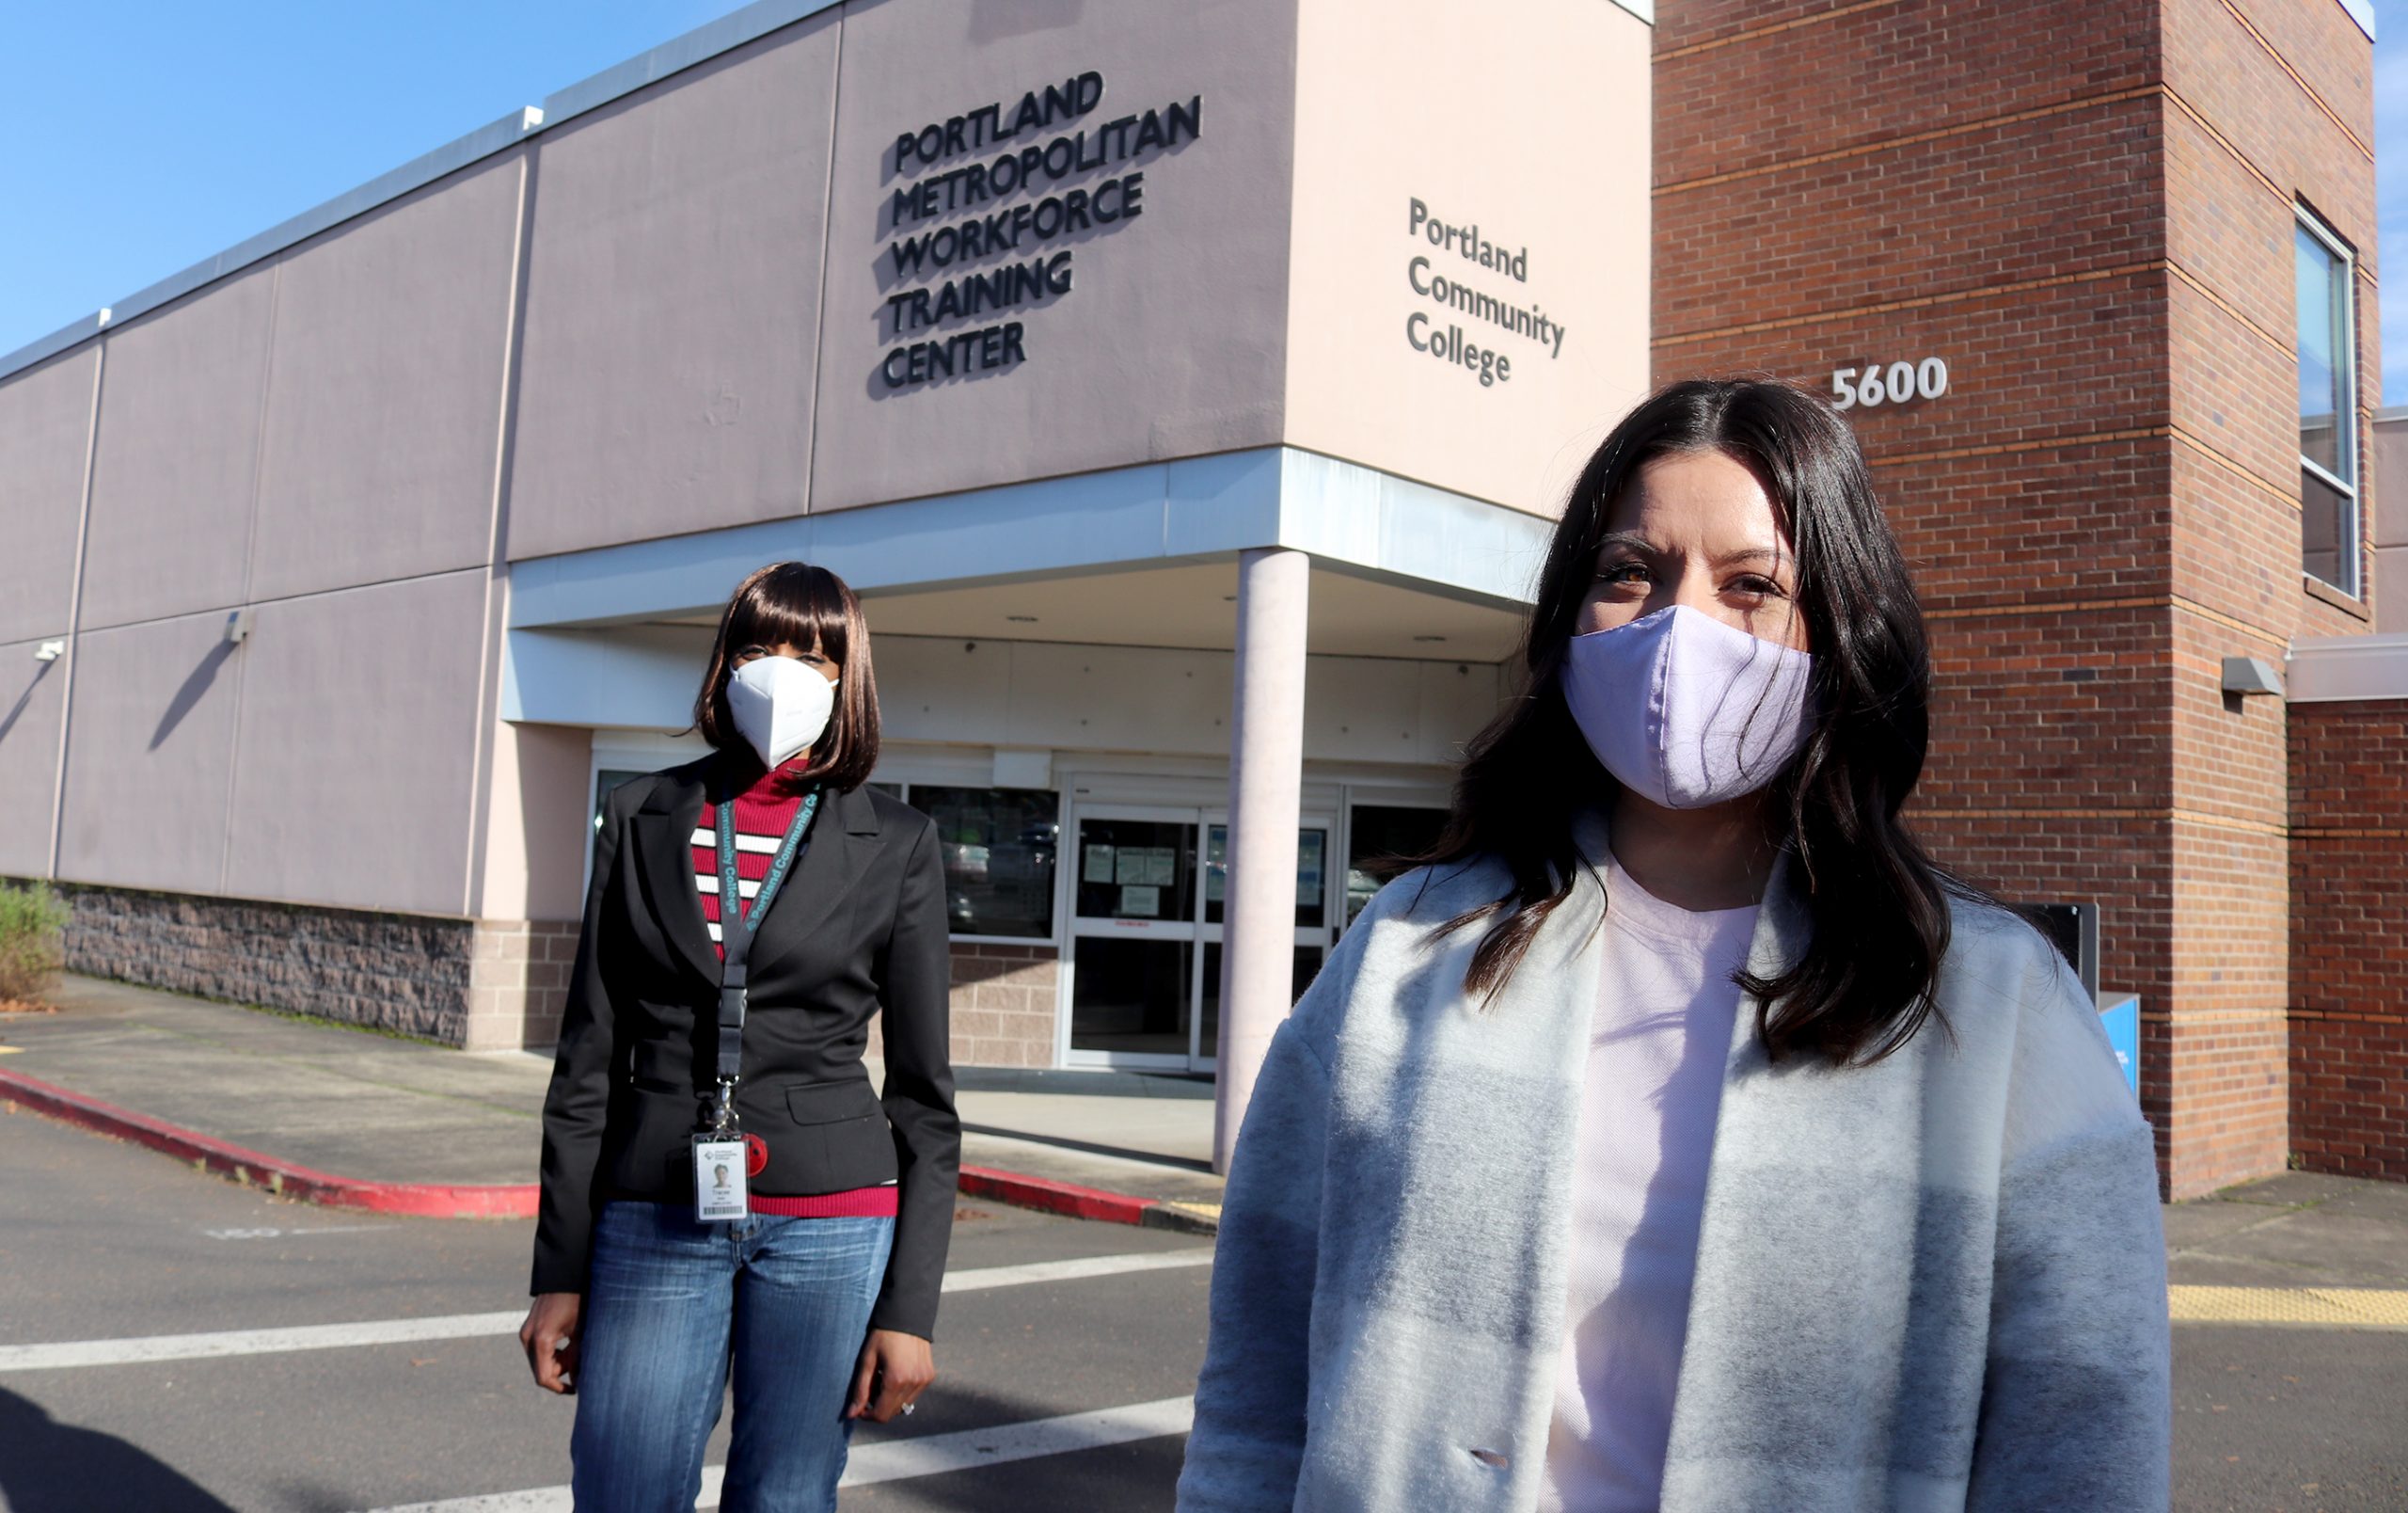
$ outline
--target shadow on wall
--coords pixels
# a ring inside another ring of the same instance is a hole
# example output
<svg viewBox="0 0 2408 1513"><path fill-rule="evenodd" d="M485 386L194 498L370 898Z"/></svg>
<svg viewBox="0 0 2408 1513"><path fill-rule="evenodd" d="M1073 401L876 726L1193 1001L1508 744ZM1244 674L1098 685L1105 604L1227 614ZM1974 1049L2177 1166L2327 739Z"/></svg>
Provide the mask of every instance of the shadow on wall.
<svg viewBox="0 0 2408 1513"><path fill-rule="evenodd" d="M56 1422L41 1405L0 1389L0 1505L17 1513L61 1513L92 1508L96 1476L106 1476L112 1506L145 1508L146 1513L233 1513L231 1506L150 1454L115 1436Z"/></svg>
<svg viewBox="0 0 2408 1513"><path fill-rule="evenodd" d="M178 689L149 742L149 750L155 751L167 740L211 687L218 671L236 649L234 643L220 640L214 645Z"/></svg>
<svg viewBox="0 0 2408 1513"><path fill-rule="evenodd" d="M34 675L5 716L0 716L0 741L4 741L20 719L42 681L55 663L50 662L38 663Z"/></svg>

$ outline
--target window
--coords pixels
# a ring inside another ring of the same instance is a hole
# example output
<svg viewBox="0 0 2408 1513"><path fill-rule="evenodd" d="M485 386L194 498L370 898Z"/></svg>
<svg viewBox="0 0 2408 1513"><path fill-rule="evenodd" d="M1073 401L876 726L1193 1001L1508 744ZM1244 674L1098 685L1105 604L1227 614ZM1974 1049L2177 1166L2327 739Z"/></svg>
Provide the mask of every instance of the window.
<svg viewBox="0 0 2408 1513"><path fill-rule="evenodd" d="M2353 260L2347 246L2303 208L2295 228L2298 403L2304 572L2353 597L2358 593L2358 506L2354 384L2356 348L2353 302Z"/></svg>
<svg viewBox="0 0 2408 1513"><path fill-rule="evenodd" d="M935 820L947 884L947 908L952 934L1052 939L1058 833L1058 799L1054 791L943 787L913 782L905 800Z"/></svg>

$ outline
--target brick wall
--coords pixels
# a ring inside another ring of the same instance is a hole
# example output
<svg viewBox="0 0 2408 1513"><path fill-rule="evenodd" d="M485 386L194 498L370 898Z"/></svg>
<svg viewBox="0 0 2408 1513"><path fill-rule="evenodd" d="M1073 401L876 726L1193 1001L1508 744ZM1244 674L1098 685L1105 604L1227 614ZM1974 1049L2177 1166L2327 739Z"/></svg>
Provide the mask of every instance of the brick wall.
<svg viewBox="0 0 2408 1513"><path fill-rule="evenodd" d="M1832 368L1940 356L1952 369L1946 396L1852 412L1930 616L1937 681L1931 763L1913 817L1943 860L2016 900L2102 903L2103 988L2143 995L2143 1092L2171 1191L2185 1196L2282 1168L2289 1150L2287 753L2279 701L2226 699L2217 684L2223 656L2279 657L2292 636L2365 629L2367 606L2301 585L2292 364L2292 197L2305 199L2362 249L2373 246L2370 50L2332 0L2049 0L1961 4L1909 0L1661 0L1656 37L1655 376L1768 372L1827 391ZM2371 258L2361 263L2362 333L2375 331Z"/></svg>
<svg viewBox="0 0 2408 1513"><path fill-rule="evenodd" d="M2294 705L2291 713L2291 885L2289 1056L2291 1139L2301 1164L2312 1171L2408 1181L2408 698Z"/></svg>

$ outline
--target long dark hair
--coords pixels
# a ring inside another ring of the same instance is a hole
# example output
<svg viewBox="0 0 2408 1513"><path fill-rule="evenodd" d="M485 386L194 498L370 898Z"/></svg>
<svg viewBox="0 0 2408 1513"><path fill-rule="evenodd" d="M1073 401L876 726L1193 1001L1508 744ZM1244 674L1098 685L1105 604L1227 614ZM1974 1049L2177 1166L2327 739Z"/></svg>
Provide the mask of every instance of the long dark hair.
<svg viewBox="0 0 2408 1513"><path fill-rule="evenodd" d="M1926 757L1930 674L1922 611L1852 430L1825 402L1787 384L1749 380L1687 380L1662 389L1637 406L1598 447L1575 485L1546 556L1524 642L1525 692L1469 743L1447 825L1432 851L1409 861L1442 868L1493 855L1511 870L1512 892L1439 927L1444 934L1489 920L1468 966L1467 988L1489 996L1512 975L1545 918L1566 900L1590 866L1574 838L1575 817L1615 788L1575 725L1558 681L1613 506L1650 460L1679 452L1721 451L1759 470L1797 557L1798 599L1813 649L1811 729L1800 752L1772 787L1769 805L1804 885L1813 935L1803 957L1769 979L1743 971L1736 980L1759 1000L1757 1032L1772 1059L1814 1052L1843 1064L1871 1063L1901 1047L1935 1011L1931 990L1950 936L1949 896L1980 897L1927 856L1899 819Z"/></svg>
<svg viewBox="0 0 2408 1513"><path fill-rule="evenodd" d="M824 567L790 561L761 566L737 585L723 612L694 709L694 726L715 749L750 756L751 749L737 729L726 693L734 658L748 646L787 645L818 650L837 665L841 675L830 723L796 780L820 783L842 792L865 782L877 763L879 748L879 709L866 620L855 593L836 575Z"/></svg>

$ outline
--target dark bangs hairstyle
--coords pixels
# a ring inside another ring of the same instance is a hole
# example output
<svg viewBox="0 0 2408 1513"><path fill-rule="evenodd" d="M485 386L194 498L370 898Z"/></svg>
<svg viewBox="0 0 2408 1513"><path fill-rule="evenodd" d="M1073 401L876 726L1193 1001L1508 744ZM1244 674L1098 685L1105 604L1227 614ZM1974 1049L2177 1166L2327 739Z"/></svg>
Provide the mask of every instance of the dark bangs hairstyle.
<svg viewBox="0 0 2408 1513"><path fill-rule="evenodd" d="M838 666L840 677L828 728L814 744L812 756L797 777L841 791L852 789L870 777L879 752L879 721L868 629L857 596L839 577L824 567L790 561L763 566L743 580L724 608L694 709L694 726L714 748L758 760L735 725L726 692L735 658L749 646L792 645L819 651Z"/></svg>
<svg viewBox="0 0 2408 1513"><path fill-rule="evenodd" d="M1469 743L1444 832L1430 852L1404 864L1445 867L1493 854L1511 869L1513 892L1440 926L1442 935L1487 921L1466 976L1471 991L1492 996L1520 963L1540 925L1590 870L1574 839L1575 816L1616 789L1572 720L1559 679L1613 507L1650 461L1674 453L1720 452L1752 467L1768 486L1780 526L1795 550L1798 607L1809 629L1811 728L1801 750L1767 791L1771 840L1786 845L1805 891L1813 935L1801 960L1770 979L1742 970L1735 980L1758 1000L1757 1032L1773 1060L1806 1052L1858 1066L1902 1047L1935 1011L1931 990L1950 936L1949 896L1982 897L1932 862L1899 819L1925 762L1930 672L1922 613L1851 427L1821 399L1782 382L1688 380L1662 389L1637 406L1597 448L1574 486L1545 560L1524 642L1525 693Z"/></svg>

